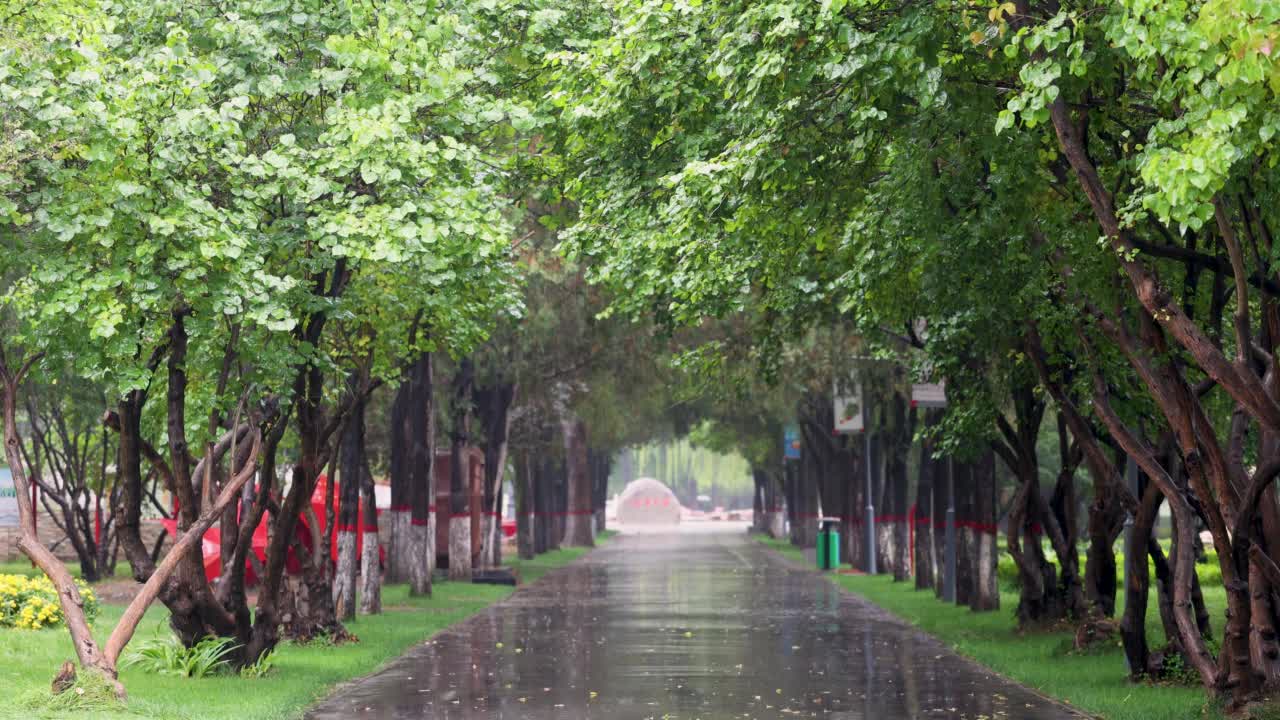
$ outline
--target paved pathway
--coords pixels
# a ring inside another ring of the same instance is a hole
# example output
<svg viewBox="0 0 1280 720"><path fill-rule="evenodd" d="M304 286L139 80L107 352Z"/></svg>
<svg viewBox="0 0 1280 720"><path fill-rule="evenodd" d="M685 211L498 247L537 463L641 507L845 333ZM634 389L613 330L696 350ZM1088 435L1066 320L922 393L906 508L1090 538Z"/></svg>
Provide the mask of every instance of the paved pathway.
<svg viewBox="0 0 1280 720"><path fill-rule="evenodd" d="M590 555L412 651L381 672L343 688L309 715L314 720L343 718L709 720L821 717L842 720L968 719L1062 720L1079 716L956 656L934 641L838 589L815 574L794 568L742 534L623 535Z"/></svg>

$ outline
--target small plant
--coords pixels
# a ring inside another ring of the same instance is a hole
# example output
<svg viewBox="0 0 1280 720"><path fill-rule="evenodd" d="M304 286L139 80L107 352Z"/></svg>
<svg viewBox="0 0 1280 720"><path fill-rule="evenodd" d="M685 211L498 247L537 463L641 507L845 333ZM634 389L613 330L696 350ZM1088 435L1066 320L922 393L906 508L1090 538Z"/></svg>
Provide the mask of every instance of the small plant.
<svg viewBox="0 0 1280 720"><path fill-rule="evenodd" d="M193 678L201 678L228 671L230 667L229 655L239 647L231 638L206 637L188 649L172 637L144 641L138 644L126 662L127 666L137 666L146 671L164 675L175 675Z"/></svg>
<svg viewBox="0 0 1280 720"><path fill-rule="evenodd" d="M291 641L294 645L300 647L333 647L339 644L339 640L330 633L321 631L304 638L298 638Z"/></svg>
<svg viewBox="0 0 1280 720"><path fill-rule="evenodd" d="M43 575L28 577L17 575L0 575L0 628L12 628L37 630L63 625L63 616L57 592L49 578ZM77 585L82 598L87 619L92 622L98 614L99 606L96 596L90 587L77 579Z"/></svg>
<svg viewBox="0 0 1280 720"><path fill-rule="evenodd" d="M60 692L52 693L48 691L31 691L19 698L17 704L27 710L34 716L41 716L45 714L64 715L72 715L80 717L96 717L122 709L123 705L116 695L114 686L100 673L92 671L81 671L71 685Z"/></svg>
<svg viewBox="0 0 1280 720"><path fill-rule="evenodd" d="M254 663L243 666L240 670L240 677L256 679L264 677L271 673L274 669L274 650L268 650L257 659Z"/></svg>

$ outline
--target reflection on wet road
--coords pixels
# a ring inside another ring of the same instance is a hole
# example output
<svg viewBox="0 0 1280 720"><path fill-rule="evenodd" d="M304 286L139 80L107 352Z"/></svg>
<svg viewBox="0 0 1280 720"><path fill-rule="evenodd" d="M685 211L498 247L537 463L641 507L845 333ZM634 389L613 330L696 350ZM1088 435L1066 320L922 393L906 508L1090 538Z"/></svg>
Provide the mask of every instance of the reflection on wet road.
<svg viewBox="0 0 1280 720"><path fill-rule="evenodd" d="M670 720L821 717L845 720L890 720L924 718L1055 720L1079 716L958 658L935 642L850 596L814 574L789 566L743 534L687 534L620 536L605 547L414 650L378 674L343 689L307 716L316 720L359 717L400 718Z"/></svg>

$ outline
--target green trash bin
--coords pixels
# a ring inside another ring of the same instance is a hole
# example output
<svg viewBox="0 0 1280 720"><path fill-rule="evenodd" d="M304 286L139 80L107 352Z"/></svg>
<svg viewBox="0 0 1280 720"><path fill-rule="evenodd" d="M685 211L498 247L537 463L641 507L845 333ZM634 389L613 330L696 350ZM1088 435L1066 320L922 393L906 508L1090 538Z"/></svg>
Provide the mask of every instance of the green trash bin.
<svg viewBox="0 0 1280 720"><path fill-rule="evenodd" d="M821 526L817 536L816 549L817 566L821 570L833 570L839 567L840 562L839 555L839 546L838 519L824 518L819 521Z"/></svg>

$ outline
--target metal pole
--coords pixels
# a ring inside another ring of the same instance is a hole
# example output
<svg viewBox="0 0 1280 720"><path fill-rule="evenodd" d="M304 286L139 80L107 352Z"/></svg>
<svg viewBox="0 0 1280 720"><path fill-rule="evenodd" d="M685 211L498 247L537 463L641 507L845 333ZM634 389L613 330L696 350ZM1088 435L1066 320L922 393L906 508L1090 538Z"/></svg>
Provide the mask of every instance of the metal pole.
<svg viewBox="0 0 1280 720"><path fill-rule="evenodd" d="M873 575L877 573L877 540L875 524L875 513L873 489L871 445L871 436L869 428L864 423L866 480L866 493L867 499L866 510L867 544L868 549L867 572Z"/></svg>
<svg viewBox="0 0 1280 720"><path fill-rule="evenodd" d="M945 547L945 568L943 598L945 602L955 602L956 598L957 576L957 537L955 499L954 464L953 457L948 457L948 506L946 512Z"/></svg>

